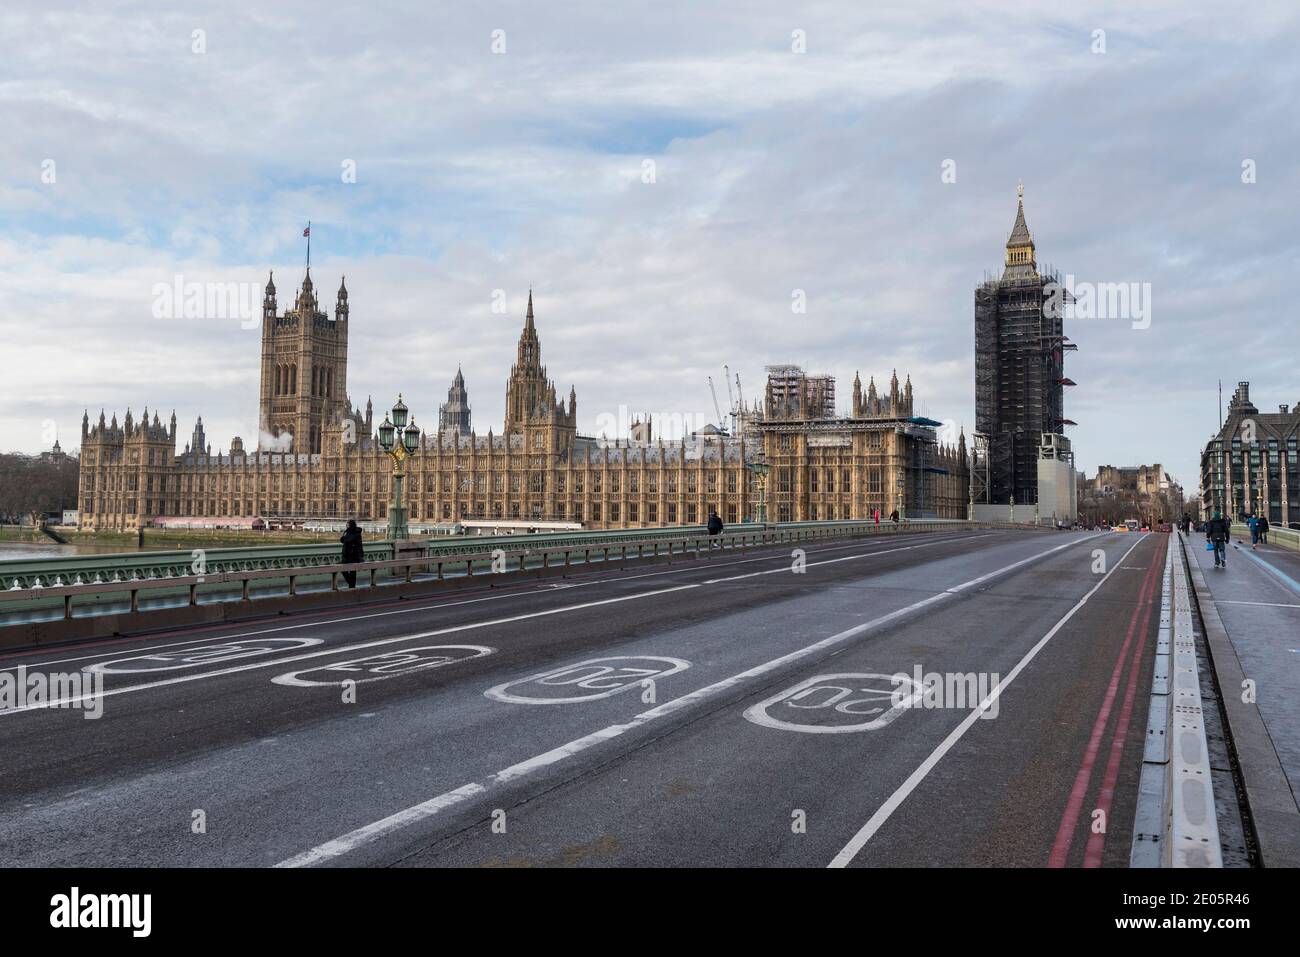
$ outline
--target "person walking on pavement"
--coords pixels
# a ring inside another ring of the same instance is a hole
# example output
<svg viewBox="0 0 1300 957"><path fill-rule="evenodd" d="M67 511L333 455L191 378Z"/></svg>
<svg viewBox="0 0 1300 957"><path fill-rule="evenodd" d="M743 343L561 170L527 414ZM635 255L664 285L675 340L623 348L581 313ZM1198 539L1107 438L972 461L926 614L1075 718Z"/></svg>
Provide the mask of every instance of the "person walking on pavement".
<svg viewBox="0 0 1300 957"><path fill-rule="evenodd" d="M1250 533L1252 549L1256 548L1259 540L1258 523L1257 517L1252 514L1247 520L1247 523Z"/></svg>
<svg viewBox="0 0 1300 957"><path fill-rule="evenodd" d="M707 526L709 538L717 537L723 531L724 527L723 522L714 509L710 509ZM710 546L713 547L713 542Z"/></svg>
<svg viewBox="0 0 1300 957"><path fill-rule="evenodd" d="M340 539L342 546L341 563L346 564L357 564L364 561L363 535L355 520L350 519ZM348 588L356 588L357 572L353 570L342 572Z"/></svg>
<svg viewBox="0 0 1300 957"><path fill-rule="evenodd" d="M1222 516L1221 512L1216 510L1212 519L1206 523L1206 530L1207 540L1212 542L1216 567L1226 567L1226 547L1230 534L1230 522Z"/></svg>
<svg viewBox="0 0 1300 957"><path fill-rule="evenodd" d="M1258 520L1257 525L1257 530L1259 543L1267 545L1267 537L1270 526L1269 520L1265 515L1261 515Z"/></svg>
<svg viewBox="0 0 1300 957"><path fill-rule="evenodd" d="M897 508L891 512L890 519L892 523L898 524L900 521L900 517Z"/></svg>

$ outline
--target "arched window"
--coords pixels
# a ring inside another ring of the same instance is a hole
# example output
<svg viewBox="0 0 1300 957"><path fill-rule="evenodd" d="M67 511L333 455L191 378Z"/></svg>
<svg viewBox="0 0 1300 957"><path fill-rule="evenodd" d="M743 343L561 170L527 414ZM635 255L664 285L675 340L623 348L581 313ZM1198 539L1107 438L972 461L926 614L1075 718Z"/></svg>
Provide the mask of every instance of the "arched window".
<svg viewBox="0 0 1300 957"><path fill-rule="evenodd" d="M297 368L296 363L290 365L289 386L289 390L290 394L297 394Z"/></svg>
<svg viewBox="0 0 1300 957"><path fill-rule="evenodd" d="M274 382L273 395L281 395L281 370L279 365L276 365L274 369Z"/></svg>

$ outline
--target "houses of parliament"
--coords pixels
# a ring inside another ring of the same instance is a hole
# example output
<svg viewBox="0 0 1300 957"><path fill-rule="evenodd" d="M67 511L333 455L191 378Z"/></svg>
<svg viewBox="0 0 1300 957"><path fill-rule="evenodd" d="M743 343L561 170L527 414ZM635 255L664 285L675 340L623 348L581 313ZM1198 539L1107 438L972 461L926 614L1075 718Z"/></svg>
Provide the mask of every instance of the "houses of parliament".
<svg viewBox="0 0 1300 957"><path fill-rule="evenodd" d="M762 500L768 521L867 520L899 510L905 517L967 517L969 474L965 435L954 445L938 441L935 421L914 415L912 383L892 376L886 392L855 377L848 414L836 410L832 377L807 375L797 366L770 366L763 401L736 411L733 430L710 427L671 441L654 435L650 418L633 423L629 436L606 439L578 434L576 393L561 397L543 364L531 292L506 387L505 420L500 431L473 432L466 383L458 371L435 431L426 429L406 467L405 499L413 531L454 526L509 528L554 522L603 529L702 524L714 509L727 524L757 520ZM291 307L281 312L272 275L262 302L259 435L252 449L239 436L215 454L200 419L180 452L174 411L166 423L145 409L140 417L83 418L80 464L80 524L88 529L131 530L151 525L186 523L249 528L256 520L285 524L384 520L390 500L391 459L378 445L372 405L355 409L346 391L350 314L347 285L339 283L333 316L321 309L309 267Z"/></svg>

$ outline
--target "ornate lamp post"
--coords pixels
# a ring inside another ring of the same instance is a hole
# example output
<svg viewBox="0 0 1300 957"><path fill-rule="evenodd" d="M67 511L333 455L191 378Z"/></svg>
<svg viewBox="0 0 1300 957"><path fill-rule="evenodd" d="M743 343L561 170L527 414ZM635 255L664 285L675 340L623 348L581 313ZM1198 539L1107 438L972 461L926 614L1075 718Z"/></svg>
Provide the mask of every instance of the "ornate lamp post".
<svg viewBox="0 0 1300 957"><path fill-rule="evenodd" d="M391 421L387 414L379 429L379 442L382 449L392 458L393 498L388 517L387 538L394 541L409 537L409 530L406 510L402 503L402 487L404 475L404 462L419 446L420 431L412 420L408 423L408 410L399 393L399 399L391 411Z"/></svg>
<svg viewBox="0 0 1300 957"><path fill-rule="evenodd" d="M747 464L747 468L754 473L756 489L758 496L756 507L756 523L762 525L766 524L766 482L771 467L761 460Z"/></svg>

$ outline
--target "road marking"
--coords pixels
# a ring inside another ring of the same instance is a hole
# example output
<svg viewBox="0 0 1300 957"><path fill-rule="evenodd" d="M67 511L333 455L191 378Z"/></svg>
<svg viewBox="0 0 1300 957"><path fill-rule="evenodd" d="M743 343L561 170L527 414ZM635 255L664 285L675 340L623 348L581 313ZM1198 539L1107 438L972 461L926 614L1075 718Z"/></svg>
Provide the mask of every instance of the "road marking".
<svg viewBox="0 0 1300 957"><path fill-rule="evenodd" d="M679 658L644 655L602 657L562 666L495 686L484 692L485 697L501 702L534 705L571 704L607 698L624 691L641 686L647 680L657 680L690 668L689 662ZM592 693L565 697L551 697L513 693L510 689L529 685L537 686L536 690L572 687L584 689ZM651 662L650 668L622 662Z"/></svg>
<svg viewBox="0 0 1300 957"><path fill-rule="evenodd" d="M1123 641L1116 656L1109 682L1095 716L1088 741L1074 779L1048 860L1048 867L1061 868L1066 864L1101 744L1119 689L1125 665L1129 658L1144 610L1149 608L1148 601L1154 593L1160 570L1154 558L1140 584ZM1138 661L1145 642L1146 632L1142 629L1134 658ZM1133 691L1138 666L1130 669L1129 691Z"/></svg>
<svg viewBox="0 0 1300 957"><path fill-rule="evenodd" d="M302 622L220 636L208 635L202 638L158 644L145 639L115 639L114 643L137 641L145 642L139 650L187 646L215 640L232 640L312 627L326 627L358 621L522 597L533 597L545 593L532 582L518 582L519 590L455 601L417 600L423 603L407 607L338 618ZM678 568L614 577L599 577L580 582L548 584L548 588L574 588L617 583L700 571L703 567L688 563ZM960 533L936 533L925 542L908 548L931 547L939 544L970 541L991 536L990 532L972 534ZM121 653L121 648L115 650L27 664L28 671L50 666L105 657ZM817 555L875 544L886 544L894 539L881 539L873 542L855 541L846 544L815 547L809 551ZM723 562L715 562L706 567L719 568L776 560L786 561L788 556L777 554ZM24 656L23 652L0 655L0 660ZM900 549L890 549L869 553L865 556L890 553ZM598 573L609 570L592 565L593 570ZM4 664L0 670L17 666Z"/></svg>
<svg viewBox="0 0 1300 957"><path fill-rule="evenodd" d="M839 852L828 866L838 868L847 866L929 773L1010 684L1038 653L1102 586L1147 535L1143 534L1103 576L1029 651L989 694L908 777Z"/></svg>
<svg viewBox="0 0 1300 957"><path fill-rule="evenodd" d="M1300 604L1292 603L1260 602L1239 600L1215 600L1215 604L1228 604L1254 606L1300 608Z"/></svg>
<svg viewBox="0 0 1300 957"><path fill-rule="evenodd" d="M497 649L480 645L445 645L404 649L279 675L271 679L274 684L297 687L340 686L347 682L358 684L384 680L493 654ZM305 679L302 675L322 673L338 673L337 678L325 681ZM356 677L358 673L371 675L371 677Z"/></svg>
<svg viewBox="0 0 1300 957"><path fill-rule="evenodd" d="M428 819L470 797L485 793L489 788L516 780L566 760L589 749L663 717L675 714L743 683L832 648L867 632L954 597L997 574L1007 572L1101 536L1093 535L1069 541L1006 566L996 571L942 591L890 613L857 625L821 640L701 688L636 715L625 723L611 725L489 775L485 782L472 782L371 823L280 862L277 867L313 866L339 857L408 826ZM990 699L986 698L972 716L977 718Z"/></svg>
<svg viewBox="0 0 1300 957"><path fill-rule="evenodd" d="M1126 692L1112 737L1110 755L1104 772L1096 809L1102 811L1102 820L1109 820L1123 752L1127 742L1145 645L1149 634L1152 615L1155 605L1155 581L1148 593L1141 623L1138 627L1138 643L1133 653ZM1095 868L1101 865L1105 844L1106 830L1090 832L1085 849L1084 868ZM1158 557L1161 548L1169 549L1169 538L1162 542L1158 540L1156 547ZM1153 566L1160 566L1159 558L1153 556ZM1179 554L1175 559L1181 563L1183 557Z"/></svg>
<svg viewBox="0 0 1300 957"><path fill-rule="evenodd" d="M88 673L115 674L133 674L180 670L228 661L321 645L323 638L272 638L254 642L226 642L167 652L122 658L89 665L80 670ZM145 667L118 667L124 664L139 662Z"/></svg>
<svg viewBox="0 0 1300 957"><path fill-rule="evenodd" d="M1272 564L1260 558L1251 551L1242 548L1234 543L1234 548L1242 554L1264 568L1294 593L1300 596L1300 582L1290 576Z"/></svg>
<svg viewBox="0 0 1300 957"><path fill-rule="evenodd" d="M909 677L870 673L841 673L814 676L752 706L743 712L744 718L760 726L815 734L848 733L877 730L891 723L912 705L920 701L924 689ZM772 716L768 709L781 704L795 710L809 712L790 716L805 718L807 721L788 721ZM841 724L814 724L806 722L840 720L841 714L870 720ZM902 701L897 698L899 694L906 696ZM849 697L855 693L862 697Z"/></svg>
<svg viewBox="0 0 1300 957"><path fill-rule="evenodd" d="M195 675L189 675L104 690L97 693L50 700L20 707L0 709L0 717L29 711L55 707L66 707L76 702L138 692L249 671L358 650L502 625L597 607L664 595L703 587L704 583L696 582L627 595L602 599L512 616L446 627L429 631L332 647L317 652L210 671ZM1063 544L1054 549L1020 561L1006 568L1018 567L1041 556L1089 539L1085 538ZM873 557L890 552L926 547L915 545L886 551L865 553L855 557ZM814 567L827 562L808 562L805 567ZM714 579L710 583L725 583L725 579Z"/></svg>

